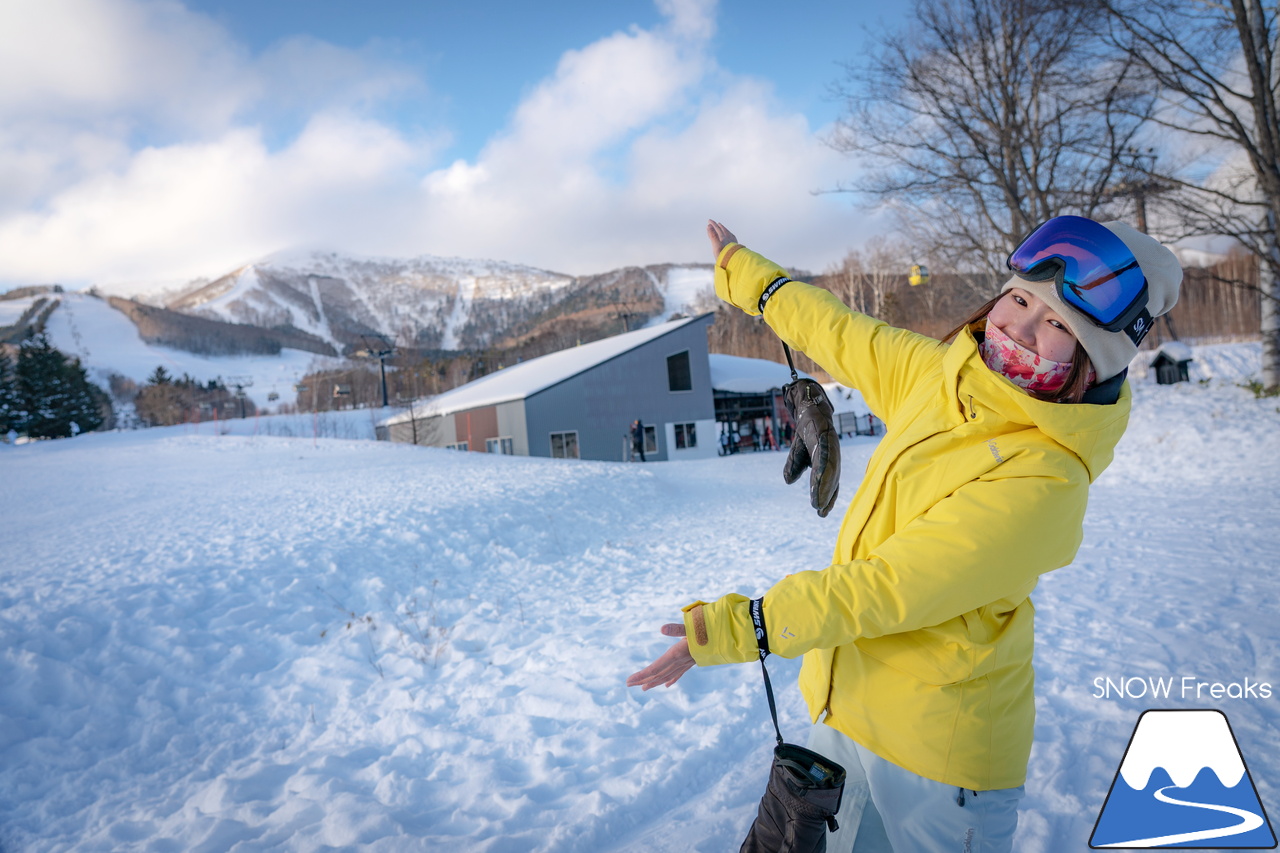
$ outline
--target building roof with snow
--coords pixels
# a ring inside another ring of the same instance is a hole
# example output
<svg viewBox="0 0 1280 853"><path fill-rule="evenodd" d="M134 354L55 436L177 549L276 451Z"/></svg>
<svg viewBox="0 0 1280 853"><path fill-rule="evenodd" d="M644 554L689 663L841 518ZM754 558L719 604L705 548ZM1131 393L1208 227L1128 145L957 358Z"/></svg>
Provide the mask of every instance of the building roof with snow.
<svg viewBox="0 0 1280 853"><path fill-rule="evenodd" d="M561 350L504 368L473 381L415 404L413 417L443 415L527 398L682 328L708 315L672 321ZM385 427L410 420L410 412L403 412L381 422Z"/></svg>
<svg viewBox="0 0 1280 853"><path fill-rule="evenodd" d="M764 394L771 390L780 389L792 380L790 369L787 365L763 359L742 357L723 354L709 354L712 386L714 390L735 393ZM812 378L801 371L800 378Z"/></svg>

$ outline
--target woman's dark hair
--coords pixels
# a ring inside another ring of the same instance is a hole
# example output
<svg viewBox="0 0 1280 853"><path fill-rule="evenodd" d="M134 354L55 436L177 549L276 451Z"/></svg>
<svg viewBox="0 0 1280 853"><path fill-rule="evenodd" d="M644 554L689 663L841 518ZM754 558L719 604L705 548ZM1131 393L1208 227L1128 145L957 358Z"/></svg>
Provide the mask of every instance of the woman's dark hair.
<svg viewBox="0 0 1280 853"><path fill-rule="evenodd" d="M1089 386L1088 380L1092 365L1087 353L1077 338L1072 358L1072 368L1068 373L1062 386L1053 392L1041 392L1028 390L1029 394L1041 400L1048 402L1073 404L1082 402L1083 397ZM1004 293L991 299L978 308L971 316L953 329L943 338L944 342L952 341L961 331L975 324L983 322Z"/></svg>

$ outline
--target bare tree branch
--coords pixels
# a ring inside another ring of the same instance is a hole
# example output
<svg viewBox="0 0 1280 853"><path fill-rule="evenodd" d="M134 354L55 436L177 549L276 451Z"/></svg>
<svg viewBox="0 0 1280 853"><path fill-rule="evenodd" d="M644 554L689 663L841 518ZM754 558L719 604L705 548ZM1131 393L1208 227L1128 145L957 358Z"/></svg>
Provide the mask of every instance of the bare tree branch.
<svg viewBox="0 0 1280 853"><path fill-rule="evenodd" d="M1280 77L1274 60L1278 34L1276 7L1267 8L1261 0L1230 0L1224 3L1190 2L1168 4L1157 0L1107 0L1110 43L1128 53L1158 89L1169 112L1156 118L1160 125L1193 136L1216 138L1228 145L1228 153L1207 176L1179 176L1174 182L1179 191L1168 196L1167 206L1185 234L1228 236L1238 241L1259 260L1259 289L1263 296L1260 329L1263 341L1263 386L1280 387L1280 204Z"/></svg>
<svg viewBox="0 0 1280 853"><path fill-rule="evenodd" d="M987 294L1005 277L1004 260L1009 250L1043 220L1065 212L1091 216L1121 204L1112 190L1153 98L1139 86L1130 57L1093 36L1103 0L920 0L906 32L884 34L878 51L861 64L846 66L846 78L835 88L847 107L829 144L858 158L864 177L842 188L891 206L926 244L918 249L973 275L963 276Z"/></svg>

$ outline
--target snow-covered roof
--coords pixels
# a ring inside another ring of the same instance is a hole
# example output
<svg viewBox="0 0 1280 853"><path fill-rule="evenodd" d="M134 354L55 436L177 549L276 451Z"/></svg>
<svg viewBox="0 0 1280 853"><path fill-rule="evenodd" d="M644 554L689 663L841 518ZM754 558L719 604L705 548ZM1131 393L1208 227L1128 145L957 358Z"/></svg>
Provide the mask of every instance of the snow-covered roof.
<svg viewBox="0 0 1280 853"><path fill-rule="evenodd" d="M1158 346L1151 358L1153 362L1162 353L1172 360L1176 362L1188 361L1193 359L1193 350L1189 345L1181 341L1167 341Z"/></svg>
<svg viewBox="0 0 1280 853"><path fill-rule="evenodd" d="M792 380L790 370L786 365L763 359L741 357L723 354L710 354L711 385L714 390L738 393L762 394L772 389L780 389ZM812 378L801 372L801 378Z"/></svg>
<svg viewBox="0 0 1280 853"><path fill-rule="evenodd" d="M780 388L792 381L788 365L762 359L749 358L720 354L710 354L711 383L714 390L736 393L761 394ZM823 385L836 413L852 412L861 415L870 411L859 391L829 381ZM813 378L802 371L798 371L800 378Z"/></svg>
<svg viewBox="0 0 1280 853"><path fill-rule="evenodd" d="M669 322L558 351L505 368L414 405L413 414L418 417L448 414L525 398L703 318L693 317ZM409 421L410 413L406 411L382 421L383 426Z"/></svg>
<svg viewBox="0 0 1280 853"><path fill-rule="evenodd" d="M869 409L862 397L861 392L856 389L841 385L835 382L823 383L823 387L826 392L836 414L849 412L861 415L869 413Z"/></svg>

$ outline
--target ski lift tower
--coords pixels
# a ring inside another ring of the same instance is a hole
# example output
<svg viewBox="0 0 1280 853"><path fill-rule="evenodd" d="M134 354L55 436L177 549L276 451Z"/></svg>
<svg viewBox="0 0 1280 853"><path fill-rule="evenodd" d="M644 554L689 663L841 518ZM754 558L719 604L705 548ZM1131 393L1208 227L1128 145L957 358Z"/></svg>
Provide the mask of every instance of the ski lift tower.
<svg viewBox="0 0 1280 853"><path fill-rule="evenodd" d="M253 380L252 376L239 375L227 377L225 381L227 386L234 387L236 392L235 396L239 402L240 412L240 418L244 419L246 416L245 404L246 396L243 389L253 386Z"/></svg>
<svg viewBox="0 0 1280 853"><path fill-rule="evenodd" d="M385 362L388 357L394 354L394 348L384 344L380 347L376 348L370 345L368 339L365 339L366 347L353 353L358 357L375 358L379 359L380 370L382 401L382 407L385 408L389 405L386 379Z"/></svg>

